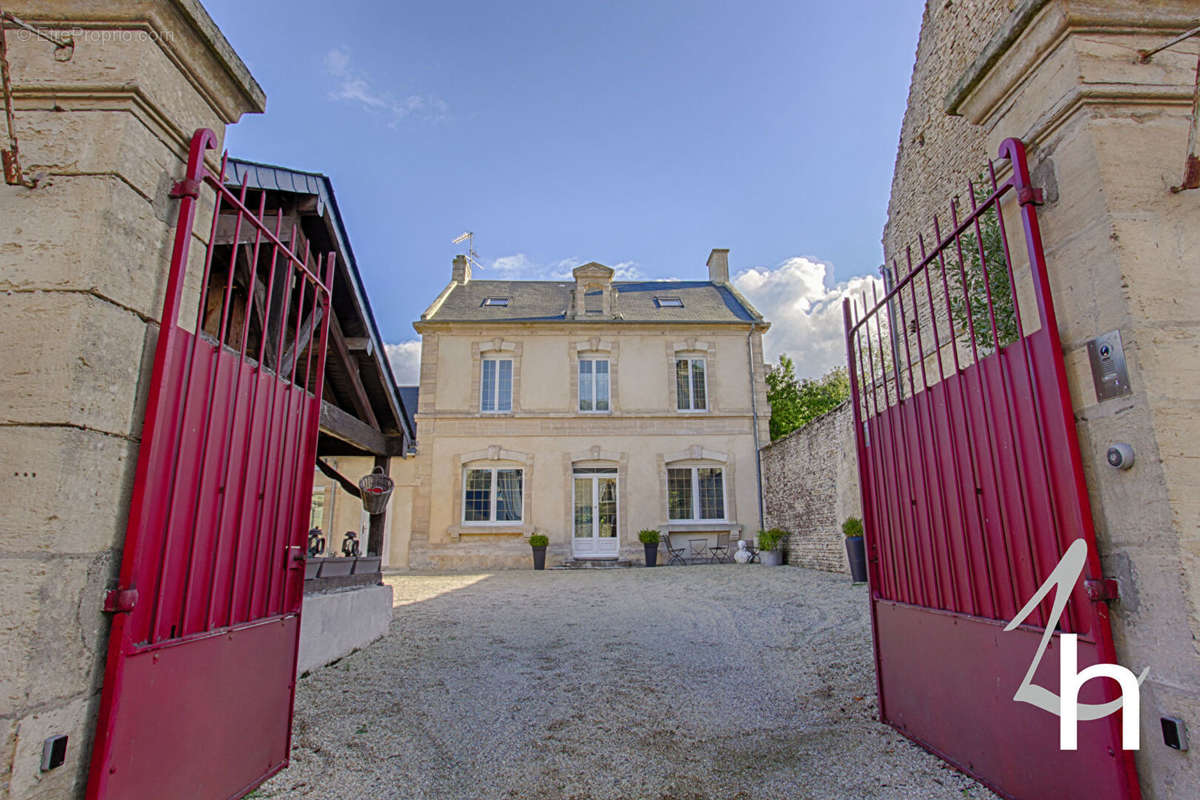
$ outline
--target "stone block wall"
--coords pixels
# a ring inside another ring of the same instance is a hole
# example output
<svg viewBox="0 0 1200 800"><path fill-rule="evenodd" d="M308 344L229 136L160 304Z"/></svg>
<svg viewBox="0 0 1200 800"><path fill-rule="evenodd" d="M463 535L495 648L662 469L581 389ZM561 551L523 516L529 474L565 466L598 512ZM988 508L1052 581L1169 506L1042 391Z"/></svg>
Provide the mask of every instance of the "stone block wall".
<svg viewBox="0 0 1200 800"><path fill-rule="evenodd" d="M788 564L836 572L849 572L841 525L848 516L862 517L853 428L853 413L849 402L844 404L761 449L765 523L768 528L779 527L790 532L786 545Z"/></svg>
<svg viewBox="0 0 1200 800"><path fill-rule="evenodd" d="M0 184L0 338L6 355L0 362L0 495L7 501L0 528L0 799L82 797L106 654L109 619L100 609L119 567L140 437L144 402L169 264L177 202L168 196L172 183L182 177L189 138L196 127L210 127L223 139L224 128L246 112L264 110L263 94L197 0L159 0L12 2L3 8L39 27L75 38L70 59L56 59L54 46L14 28L6 30L17 132L25 174L43 176L36 188ZM40 772L42 741L53 734L69 735L66 764L50 772ZM196 231L205 230L212 203L200 207Z"/></svg>

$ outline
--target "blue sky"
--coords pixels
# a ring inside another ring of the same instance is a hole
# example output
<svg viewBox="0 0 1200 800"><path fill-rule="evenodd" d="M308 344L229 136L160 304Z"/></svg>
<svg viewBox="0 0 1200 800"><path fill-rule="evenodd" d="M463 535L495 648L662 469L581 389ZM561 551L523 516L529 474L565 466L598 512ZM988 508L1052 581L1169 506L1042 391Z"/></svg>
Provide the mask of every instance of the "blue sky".
<svg viewBox="0 0 1200 800"><path fill-rule="evenodd" d="M618 268L619 277L703 279L709 249L727 246L736 283L775 325L767 337L767 357L790 352L801 375L820 375L842 358L840 296L863 286L881 261L880 239L924 0L709 2L400 2L281 3L203 0L206 7L268 94L267 114L247 116L229 129L227 145L234 156L326 173L332 179L382 334L390 345L398 381L414 383L419 344L411 323L446 284L458 233L472 229L484 270L477 278L547 278L593 259Z"/></svg>

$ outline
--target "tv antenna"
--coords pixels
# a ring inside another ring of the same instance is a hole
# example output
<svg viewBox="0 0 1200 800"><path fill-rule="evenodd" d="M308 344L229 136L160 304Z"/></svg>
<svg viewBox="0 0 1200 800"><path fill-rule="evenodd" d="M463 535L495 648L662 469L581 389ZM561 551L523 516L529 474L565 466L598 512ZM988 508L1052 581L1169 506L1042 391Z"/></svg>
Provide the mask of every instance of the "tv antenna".
<svg viewBox="0 0 1200 800"><path fill-rule="evenodd" d="M452 240L452 244L459 244L465 241L467 245L466 257L469 263L480 269L485 269L478 259L478 254L475 250L473 245L474 233L468 230Z"/></svg>

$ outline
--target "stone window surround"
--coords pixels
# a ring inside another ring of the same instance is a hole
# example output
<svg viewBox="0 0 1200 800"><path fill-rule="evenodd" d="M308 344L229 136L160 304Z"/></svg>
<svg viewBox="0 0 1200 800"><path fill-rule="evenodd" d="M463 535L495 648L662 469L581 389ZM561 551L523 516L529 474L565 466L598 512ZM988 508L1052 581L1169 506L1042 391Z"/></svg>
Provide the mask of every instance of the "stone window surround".
<svg viewBox="0 0 1200 800"><path fill-rule="evenodd" d="M617 396L619 342L601 339L600 337L592 337L586 340L571 340L570 345L571 353L569 397L572 411L581 415L592 416L602 416L616 414L619 409ZM609 362L609 411L593 411L585 412L579 410L579 361L585 358L607 358Z"/></svg>
<svg viewBox="0 0 1200 800"><path fill-rule="evenodd" d="M522 344L503 340L499 337L488 340L476 341L471 343L472 361L472 395L473 413L482 416L507 416L520 411L520 384ZM482 362L485 357L508 357L512 359L512 401L510 410L502 411L483 411L481 401Z"/></svg>
<svg viewBox="0 0 1200 800"><path fill-rule="evenodd" d="M629 523L625 497L627 484L628 464L628 453L603 450L600 445L594 445L587 450L563 455L563 471L568 481L573 483L575 467L617 467L618 540L618 546L630 543ZM565 492L563 519L569 522L567 545L572 548L574 510L572 486L569 482Z"/></svg>
<svg viewBox="0 0 1200 800"><path fill-rule="evenodd" d="M658 527L661 532L682 531L728 530L732 533L740 532L743 526L735 521L737 517L734 464L727 453L707 449L697 444L683 451L669 454L660 454L657 459L659 509L663 520ZM715 467L722 467L725 496L725 520L668 520L667 468L698 467Z"/></svg>
<svg viewBox="0 0 1200 800"><path fill-rule="evenodd" d="M455 501L455 521L447 530L450 541L460 541L462 536L520 535L527 536L535 532L532 520L534 515L533 498L534 458L532 454L519 451L507 450L496 443L486 448L457 455L454 460L452 496ZM508 523L466 523L462 521L463 513L462 506L465 470L469 468L509 468L517 466L523 469L522 484L522 511L523 521Z"/></svg>
<svg viewBox="0 0 1200 800"><path fill-rule="evenodd" d="M694 338L667 343L668 383L668 408L673 409L675 413L687 415L696 414L711 414L718 410L716 399L718 379L718 374L715 344ZM676 389L676 360L686 357L701 357L705 359L706 401L706 408L700 410L678 409Z"/></svg>

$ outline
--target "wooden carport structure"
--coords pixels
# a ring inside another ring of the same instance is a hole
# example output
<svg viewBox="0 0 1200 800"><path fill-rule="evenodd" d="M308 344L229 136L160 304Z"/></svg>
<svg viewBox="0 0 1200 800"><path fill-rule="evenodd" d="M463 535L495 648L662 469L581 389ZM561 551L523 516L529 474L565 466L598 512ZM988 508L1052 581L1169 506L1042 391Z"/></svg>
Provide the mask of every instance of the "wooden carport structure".
<svg viewBox="0 0 1200 800"><path fill-rule="evenodd" d="M335 254L328 351L323 384L317 458L336 456L374 456L374 464L388 474L392 457L402 457L416 445L411 413L404 408L362 281L330 179L322 174L232 158L227 163L226 182L232 187L246 185L251 192L264 192L268 215L282 214L281 232L297 231L301 251L306 243L314 252ZM389 520L386 514L372 516L365 554L380 556ZM232 214L218 223L217 242L232 245L236 223ZM252 235L247 231L241 231L238 238ZM319 313L308 324L317 325ZM255 292L261 296L261 280Z"/></svg>

